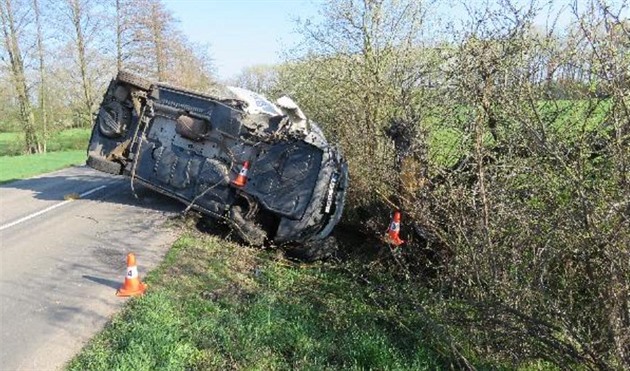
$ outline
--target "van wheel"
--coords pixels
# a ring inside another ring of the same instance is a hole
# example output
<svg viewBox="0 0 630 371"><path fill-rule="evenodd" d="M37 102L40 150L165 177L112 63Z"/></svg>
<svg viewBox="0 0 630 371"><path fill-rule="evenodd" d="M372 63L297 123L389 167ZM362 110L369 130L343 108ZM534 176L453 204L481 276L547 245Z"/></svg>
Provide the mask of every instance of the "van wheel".
<svg viewBox="0 0 630 371"><path fill-rule="evenodd" d="M301 244L298 246L287 248L286 253L287 257L296 259L308 262L312 262L333 257L337 254L338 248L338 243L335 237L330 236L322 240L309 241Z"/></svg>
<svg viewBox="0 0 630 371"><path fill-rule="evenodd" d="M122 169L122 165L117 162L109 161L103 158L94 156L89 154L87 159L86 164L90 167L96 170L106 173L118 175L121 174Z"/></svg>
<svg viewBox="0 0 630 371"><path fill-rule="evenodd" d="M239 206L235 206L230 209L230 217L233 223L233 229L243 241L253 246L262 246L266 239L267 235L265 231L253 221L247 220L243 217L241 207Z"/></svg>

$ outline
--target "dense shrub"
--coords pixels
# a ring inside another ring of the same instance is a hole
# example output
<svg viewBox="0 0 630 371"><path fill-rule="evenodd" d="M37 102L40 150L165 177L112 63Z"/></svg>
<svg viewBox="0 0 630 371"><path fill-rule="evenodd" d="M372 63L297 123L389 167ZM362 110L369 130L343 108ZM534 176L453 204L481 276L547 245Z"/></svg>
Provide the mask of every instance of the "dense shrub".
<svg viewBox="0 0 630 371"><path fill-rule="evenodd" d="M627 83L630 64L628 23L616 16L623 7L593 1L585 10L573 9L573 22L563 30L537 31L533 24L541 9L515 7L506 1L492 8L470 9L470 21L461 28L447 28L443 42L424 42L420 35L430 27L423 4L410 1L356 2L329 2L324 8L322 25L305 25L309 57L283 65L271 94L288 93L296 98L310 117L323 123L328 134L339 139L349 161L352 176L348 211L343 222L375 235L382 234L392 207L402 208L406 244L403 248L399 267L432 279L427 281L436 296L435 308L443 317L444 326L477 353L518 364L541 358L565 368L578 363L590 368L630 368L630 97Z"/></svg>

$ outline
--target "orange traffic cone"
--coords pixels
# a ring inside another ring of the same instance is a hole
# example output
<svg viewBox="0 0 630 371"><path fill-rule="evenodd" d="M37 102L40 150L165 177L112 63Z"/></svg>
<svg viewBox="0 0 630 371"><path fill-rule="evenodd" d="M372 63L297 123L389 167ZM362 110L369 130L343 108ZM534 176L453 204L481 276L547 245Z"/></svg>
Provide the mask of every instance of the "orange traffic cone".
<svg viewBox="0 0 630 371"><path fill-rule="evenodd" d="M137 268L135 255L132 253L127 254L127 271L124 283L117 292L116 295L121 297L134 296L142 295L145 291L147 287L146 284L141 282L138 276L138 272Z"/></svg>
<svg viewBox="0 0 630 371"><path fill-rule="evenodd" d="M250 165L248 160L243 163L243 166L238 175L234 181L232 181L232 184L238 187L242 187L246 185L247 179L247 173Z"/></svg>
<svg viewBox="0 0 630 371"><path fill-rule="evenodd" d="M400 229L401 215L399 211L395 211L391 222L387 231L387 235L389 242L395 246L399 246L405 242L399 236Z"/></svg>

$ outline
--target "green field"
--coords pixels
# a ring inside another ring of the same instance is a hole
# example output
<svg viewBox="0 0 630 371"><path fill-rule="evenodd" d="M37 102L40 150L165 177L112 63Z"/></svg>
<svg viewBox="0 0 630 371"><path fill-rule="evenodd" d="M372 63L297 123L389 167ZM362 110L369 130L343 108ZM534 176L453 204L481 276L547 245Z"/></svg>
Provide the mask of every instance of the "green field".
<svg viewBox="0 0 630 371"><path fill-rule="evenodd" d="M539 101L535 114L530 107L522 107L520 114L538 130L543 126L548 137L558 139L568 144L577 140L586 133L592 133L604 130L612 105L610 100L560 100L556 101ZM451 111L441 109L426 117L424 125L428 128L428 146L429 160L435 165L448 167L452 166L466 154L471 152L472 141L470 135L470 123L476 119L477 113L473 108L461 106L459 110ZM499 136L507 137L512 135L513 131L522 128L522 124L515 121L514 117L502 117L503 122L498 131ZM484 141L489 148L493 146L493 140L487 128Z"/></svg>
<svg viewBox="0 0 630 371"><path fill-rule="evenodd" d="M48 172L61 169L73 165L85 164L86 155L86 149L81 150L74 150L70 151L54 152L43 154L26 155L16 156L4 156L0 157L0 183L4 183L13 180L21 179Z"/></svg>
<svg viewBox="0 0 630 371"><path fill-rule="evenodd" d="M85 149L89 140L91 129L84 128L76 129L68 129L54 133L47 141L47 152L52 152ZM0 156L16 156L24 153L24 134L19 132L4 132L0 134Z"/></svg>
<svg viewBox="0 0 630 371"><path fill-rule="evenodd" d="M437 369L445 366L431 346L432 342L424 337L427 321L422 312L410 305L389 304L396 281L387 281L383 276L366 279L355 273L359 264L330 266L325 264L301 265L285 260L280 252L248 248L231 243L218 237L189 232L175 243L162 264L146 278L150 288L145 296L130 300L121 313L114 316L103 332L96 336L69 365L70 370L100 369L136 370L231 369L408 369L412 370Z"/></svg>

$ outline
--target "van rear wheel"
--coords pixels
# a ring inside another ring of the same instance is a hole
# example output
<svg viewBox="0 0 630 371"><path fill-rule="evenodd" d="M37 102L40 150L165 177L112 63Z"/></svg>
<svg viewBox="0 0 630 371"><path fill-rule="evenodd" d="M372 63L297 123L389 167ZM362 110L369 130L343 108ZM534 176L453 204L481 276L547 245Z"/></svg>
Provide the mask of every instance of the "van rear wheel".
<svg viewBox="0 0 630 371"><path fill-rule="evenodd" d="M336 256L338 249L338 242L334 236L330 236L322 240L308 241L303 243L298 246L287 248L286 253L287 257L297 259L302 261L311 262L327 259Z"/></svg>
<svg viewBox="0 0 630 371"><path fill-rule="evenodd" d="M89 154L87 159L86 164L90 167L96 170L106 173L118 175L122 173L122 165L117 162L109 161L103 158L94 156Z"/></svg>

